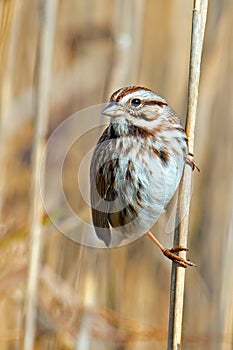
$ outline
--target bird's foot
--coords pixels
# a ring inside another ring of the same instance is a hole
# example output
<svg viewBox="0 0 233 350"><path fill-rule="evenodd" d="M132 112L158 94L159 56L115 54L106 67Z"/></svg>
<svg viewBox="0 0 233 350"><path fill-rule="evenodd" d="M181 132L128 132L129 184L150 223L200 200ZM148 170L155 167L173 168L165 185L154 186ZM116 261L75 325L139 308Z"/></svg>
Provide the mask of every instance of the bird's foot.
<svg viewBox="0 0 233 350"><path fill-rule="evenodd" d="M193 170L197 169L200 173L200 169L197 165L194 159L194 155L191 153L189 153L186 157L186 163L190 165L192 169Z"/></svg>
<svg viewBox="0 0 233 350"><path fill-rule="evenodd" d="M164 248L162 251L165 256L169 259L176 263L182 267L186 268L188 266L197 266L197 265L186 259L178 255L179 252L182 251L187 251L190 249L183 247L174 247L170 249L168 249Z"/></svg>

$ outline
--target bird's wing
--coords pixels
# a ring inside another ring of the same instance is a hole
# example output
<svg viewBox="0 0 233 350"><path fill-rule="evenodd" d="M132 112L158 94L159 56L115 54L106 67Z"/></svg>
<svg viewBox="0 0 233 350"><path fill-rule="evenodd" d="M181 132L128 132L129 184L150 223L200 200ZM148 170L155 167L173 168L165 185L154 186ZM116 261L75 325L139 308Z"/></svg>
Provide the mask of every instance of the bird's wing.
<svg viewBox="0 0 233 350"><path fill-rule="evenodd" d="M106 194L108 190L108 185L105 180L105 177L101 173L97 167L98 161L97 163L98 156L97 149L96 149L93 156L92 161L90 172L90 178L91 182L90 193L91 199L92 215L93 225L95 226L95 230L98 237L105 242L106 246L109 246L111 241L111 234L110 225L108 219L108 208L109 204L106 200Z"/></svg>

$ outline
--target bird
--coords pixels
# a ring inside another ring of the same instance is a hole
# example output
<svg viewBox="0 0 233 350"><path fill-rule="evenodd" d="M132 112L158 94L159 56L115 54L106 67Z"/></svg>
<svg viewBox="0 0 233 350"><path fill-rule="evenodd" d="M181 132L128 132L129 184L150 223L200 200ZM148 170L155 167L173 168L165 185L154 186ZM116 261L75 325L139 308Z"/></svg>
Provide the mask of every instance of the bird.
<svg viewBox="0 0 233 350"><path fill-rule="evenodd" d="M182 176L185 164L188 163L194 169L196 165L192 156L188 152L187 136L184 129L181 125L179 117L165 99L149 88L141 86L127 86L119 89L112 94L109 102L102 112L102 115L110 117L109 124L103 132L97 143L93 153L90 169L90 191L92 219L97 237L103 241L107 247L118 245L120 242L135 239L145 234L156 244L165 256L183 267L196 266L192 262L179 256L179 251L188 249L183 247L165 248L150 231L151 227L156 223L177 190Z"/></svg>

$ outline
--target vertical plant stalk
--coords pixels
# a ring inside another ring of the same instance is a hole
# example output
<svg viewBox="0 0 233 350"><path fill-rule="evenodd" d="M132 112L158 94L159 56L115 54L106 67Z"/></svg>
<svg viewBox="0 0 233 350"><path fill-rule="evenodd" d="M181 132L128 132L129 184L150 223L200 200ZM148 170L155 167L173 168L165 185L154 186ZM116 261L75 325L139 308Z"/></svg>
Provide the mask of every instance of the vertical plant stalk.
<svg viewBox="0 0 233 350"><path fill-rule="evenodd" d="M207 12L208 0L194 0L193 10L192 25L191 47L190 56L189 86L188 91L188 103L186 123L186 131L188 139L188 144L189 152L193 154L194 148L194 137L196 118L199 85L200 73L201 59ZM181 349L182 325L183 311L184 293L185 269L173 263L172 267L171 280L170 305L168 340L168 350L176 350ZM191 185L192 176L190 167L185 167L179 190L177 210L177 222L174 239L174 246L181 246L186 247L188 238L189 215L190 209ZM181 252L180 254L185 257L185 252Z"/></svg>
<svg viewBox="0 0 233 350"><path fill-rule="evenodd" d="M38 51L38 59L36 96L35 125L33 145L32 162L31 191L30 245L29 268L25 299L25 325L24 350L29 350L33 349L36 327L37 296L40 267L40 261L42 242L42 225L43 207L41 197L44 191L44 174L41 170L41 158L46 138L49 110L49 92L51 76L51 68L53 48L57 7L57 0L40 0L40 27Z"/></svg>
<svg viewBox="0 0 233 350"><path fill-rule="evenodd" d="M0 173L0 221L3 221L3 209L5 197L5 189L7 188L6 179L6 175L7 171L6 166L6 157L8 145L7 146L9 127L8 123L9 117L10 104L12 101L12 88L14 80L14 73L15 53L18 35L18 30L20 19L19 2L6 1L2 1L0 5L0 166L1 170Z"/></svg>
<svg viewBox="0 0 233 350"><path fill-rule="evenodd" d="M230 219L229 226L226 248L224 252L223 272L222 277L222 283L220 305L220 310L219 314L222 336L223 337L220 349L222 350L226 350L233 346L233 331L232 333L233 327L233 274L228 272L232 271L232 257L233 237L232 232L233 234L233 196L232 194L231 206L232 210ZM226 341L225 342L225 338L230 340Z"/></svg>

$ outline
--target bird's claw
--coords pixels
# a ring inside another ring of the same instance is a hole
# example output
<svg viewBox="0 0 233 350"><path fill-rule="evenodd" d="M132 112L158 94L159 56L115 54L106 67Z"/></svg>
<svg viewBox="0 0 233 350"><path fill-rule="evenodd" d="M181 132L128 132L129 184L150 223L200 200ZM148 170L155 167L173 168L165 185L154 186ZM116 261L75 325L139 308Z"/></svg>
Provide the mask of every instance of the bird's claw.
<svg viewBox="0 0 233 350"><path fill-rule="evenodd" d="M187 251L190 249L183 247L175 247L170 249L164 249L163 254L168 258L182 267L187 268L187 266L197 266L197 265L188 260L183 258L176 254L181 251Z"/></svg>
<svg viewBox="0 0 233 350"><path fill-rule="evenodd" d="M193 170L197 169L198 171L199 173L200 171L200 169L197 165L193 157L195 156L191 153L189 153L186 157L186 163L190 165L192 169Z"/></svg>

